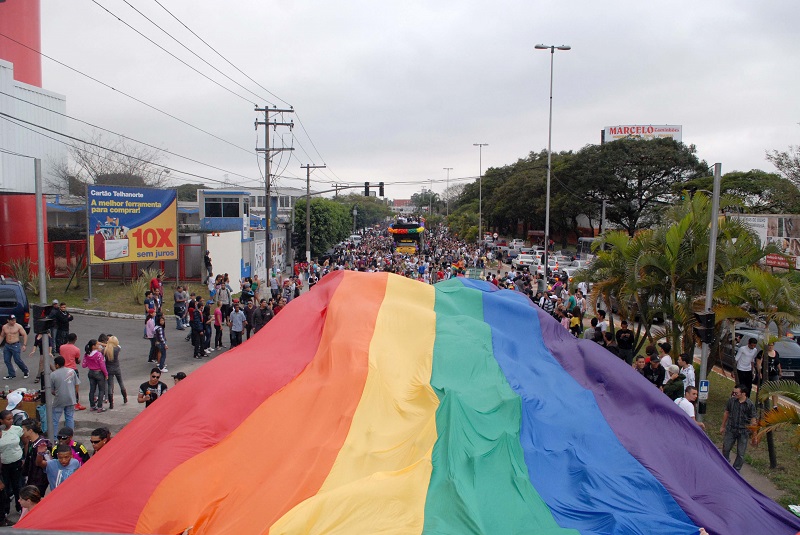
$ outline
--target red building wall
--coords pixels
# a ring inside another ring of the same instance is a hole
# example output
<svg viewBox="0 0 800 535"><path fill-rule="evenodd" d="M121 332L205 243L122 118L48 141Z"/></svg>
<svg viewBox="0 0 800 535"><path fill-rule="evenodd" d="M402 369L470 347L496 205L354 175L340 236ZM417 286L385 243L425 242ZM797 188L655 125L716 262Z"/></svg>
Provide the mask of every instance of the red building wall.
<svg viewBox="0 0 800 535"><path fill-rule="evenodd" d="M38 52L41 48L40 0L6 0L0 3L0 33L6 35L35 50L30 50L4 37L0 37L0 58L14 63L14 78L18 81L42 88L41 56Z"/></svg>

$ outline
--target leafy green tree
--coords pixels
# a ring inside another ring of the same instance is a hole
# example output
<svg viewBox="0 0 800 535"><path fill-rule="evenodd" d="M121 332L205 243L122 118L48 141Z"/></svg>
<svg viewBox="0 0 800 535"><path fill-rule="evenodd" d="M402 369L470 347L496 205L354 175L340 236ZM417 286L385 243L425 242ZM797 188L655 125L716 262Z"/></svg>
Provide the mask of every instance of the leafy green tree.
<svg viewBox="0 0 800 535"><path fill-rule="evenodd" d="M736 171L728 173L722 176L720 186L721 194L737 201L733 207L721 202L722 209L742 209L746 212L753 213L800 213L800 189L791 181L775 173L769 173L756 169L744 172ZM706 175L676 186L681 190L685 191L700 190L711 190L713 186L713 177Z"/></svg>
<svg viewBox="0 0 800 535"><path fill-rule="evenodd" d="M327 198L313 198L310 203L311 209L311 248L312 258L317 258L326 252L334 245L346 239L352 229L352 216L346 205ZM292 238L293 247L298 258L305 258L305 246L306 226L305 203L299 203L295 208L295 217Z"/></svg>
<svg viewBox="0 0 800 535"><path fill-rule="evenodd" d="M392 215L391 209L382 199L375 197L369 197L355 193L344 196L340 196L333 200L347 207L350 215L350 229L352 232L352 215L353 207L357 209L356 224L357 229L370 227L385 220Z"/></svg>
<svg viewBox="0 0 800 535"><path fill-rule="evenodd" d="M800 449L800 413L796 408L789 406L775 405L773 410L767 411L758 422L757 438L781 428L794 428L795 432L794 442L795 448ZM800 383L793 381L778 381L766 383L760 386L758 396L759 400L765 402L771 398L780 395L800 404Z"/></svg>
<svg viewBox="0 0 800 535"><path fill-rule="evenodd" d="M779 151L775 150L767 152L767 160L773 164L785 178L789 180L798 187L800 187L800 146L790 146L788 150L784 151Z"/></svg>
<svg viewBox="0 0 800 535"><path fill-rule="evenodd" d="M608 203L606 216L608 221L623 228L632 236L639 229L652 227L659 219L662 206L674 199L674 186L706 173L708 165L696 158L694 146L687 146L668 138L646 140L627 138L599 145L589 145L578 151L563 174L570 177L564 182L571 184L573 190L586 198L586 202L599 206L605 199Z"/></svg>
<svg viewBox="0 0 800 535"><path fill-rule="evenodd" d="M187 201L192 202L197 201L197 189L205 189L207 186L204 184L198 183L196 184L181 184L176 187L178 200L181 201Z"/></svg>

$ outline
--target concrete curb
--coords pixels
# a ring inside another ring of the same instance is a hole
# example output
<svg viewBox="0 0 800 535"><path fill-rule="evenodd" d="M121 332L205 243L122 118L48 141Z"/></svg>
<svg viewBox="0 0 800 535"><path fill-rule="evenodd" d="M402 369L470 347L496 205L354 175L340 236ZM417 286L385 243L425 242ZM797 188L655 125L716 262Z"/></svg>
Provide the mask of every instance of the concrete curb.
<svg viewBox="0 0 800 535"><path fill-rule="evenodd" d="M145 320L145 314L136 314L113 312L98 310L74 308L70 308L68 312L75 314L100 317L107 317L123 319L132 319ZM174 315L165 315L165 317L174 318Z"/></svg>

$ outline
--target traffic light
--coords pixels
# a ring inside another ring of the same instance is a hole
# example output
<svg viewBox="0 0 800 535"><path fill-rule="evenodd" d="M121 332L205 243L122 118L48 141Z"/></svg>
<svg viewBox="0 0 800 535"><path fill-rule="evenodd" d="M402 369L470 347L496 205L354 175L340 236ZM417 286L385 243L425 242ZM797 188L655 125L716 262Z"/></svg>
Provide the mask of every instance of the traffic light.
<svg viewBox="0 0 800 535"><path fill-rule="evenodd" d="M370 184L369 182L365 182L364 191L364 196L369 197L370 195Z"/></svg>
<svg viewBox="0 0 800 535"><path fill-rule="evenodd" d="M703 343L712 344L714 340L715 313L712 312L708 313L693 313L697 324L693 329L694 333Z"/></svg>
<svg viewBox="0 0 800 535"><path fill-rule="evenodd" d="M54 320L48 317L53 309L52 305L41 306L37 305L33 305L34 333L37 334L43 334L48 333L53 326Z"/></svg>
<svg viewBox="0 0 800 535"><path fill-rule="evenodd" d="M380 197L384 197L384 182L379 182L379 195Z"/></svg>

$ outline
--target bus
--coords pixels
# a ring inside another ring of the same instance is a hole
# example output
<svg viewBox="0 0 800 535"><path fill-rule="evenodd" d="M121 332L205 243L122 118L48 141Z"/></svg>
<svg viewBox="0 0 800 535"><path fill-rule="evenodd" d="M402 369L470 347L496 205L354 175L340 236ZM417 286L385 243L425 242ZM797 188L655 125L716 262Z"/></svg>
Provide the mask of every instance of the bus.
<svg viewBox="0 0 800 535"><path fill-rule="evenodd" d="M593 244L600 239L597 237L581 237L578 238L576 258L582 260L591 260L595 257L593 250Z"/></svg>
<svg viewBox="0 0 800 535"><path fill-rule="evenodd" d="M397 221L389 226L388 231L393 239L395 252L412 255L421 253L423 249L425 226L425 221L422 217L418 220L399 218Z"/></svg>

